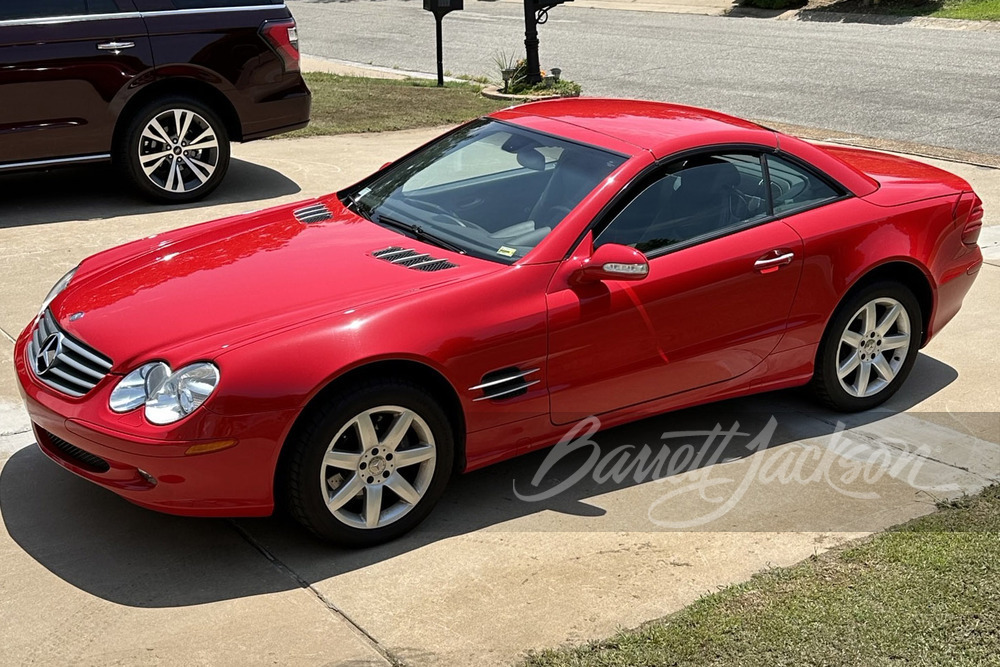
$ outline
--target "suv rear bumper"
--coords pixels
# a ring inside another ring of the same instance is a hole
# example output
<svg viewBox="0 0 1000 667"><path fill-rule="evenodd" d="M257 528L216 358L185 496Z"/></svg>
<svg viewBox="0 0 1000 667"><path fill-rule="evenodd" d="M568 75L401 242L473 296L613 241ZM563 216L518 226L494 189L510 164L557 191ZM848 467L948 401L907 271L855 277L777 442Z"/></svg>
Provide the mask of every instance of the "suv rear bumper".
<svg viewBox="0 0 1000 667"><path fill-rule="evenodd" d="M249 141L288 132L305 127L309 123L311 107L311 92L302 80L300 85L285 92L279 97L257 102L244 112L242 127L242 141Z"/></svg>

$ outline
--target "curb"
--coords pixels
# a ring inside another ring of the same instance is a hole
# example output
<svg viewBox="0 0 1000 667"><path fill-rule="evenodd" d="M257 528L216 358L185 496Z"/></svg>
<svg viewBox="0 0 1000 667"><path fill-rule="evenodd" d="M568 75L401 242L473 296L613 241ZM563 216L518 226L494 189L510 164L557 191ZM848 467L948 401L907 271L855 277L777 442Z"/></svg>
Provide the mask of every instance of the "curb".
<svg viewBox="0 0 1000 667"><path fill-rule="evenodd" d="M501 93L497 86L489 85L482 89L481 94L486 98L495 100L519 102L529 102L565 98L580 97L579 93L571 95L560 94L546 95L528 95L526 94L520 95Z"/></svg>

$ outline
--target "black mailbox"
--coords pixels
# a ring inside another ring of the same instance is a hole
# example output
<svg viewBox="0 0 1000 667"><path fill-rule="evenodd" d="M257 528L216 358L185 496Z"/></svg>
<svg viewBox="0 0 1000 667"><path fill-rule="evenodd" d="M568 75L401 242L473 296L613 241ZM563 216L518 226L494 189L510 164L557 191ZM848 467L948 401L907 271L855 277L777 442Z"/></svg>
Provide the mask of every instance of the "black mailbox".
<svg viewBox="0 0 1000 667"><path fill-rule="evenodd" d="M464 0L423 0L423 8L436 14L445 14L451 11L464 9Z"/></svg>
<svg viewBox="0 0 1000 667"><path fill-rule="evenodd" d="M437 65L438 75L438 86L444 86L443 64L442 25L442 20L445 15L451 11L464 9L464 0L423 0L423 8L428 11L432 12L435 18L436 24Z"/></svg>

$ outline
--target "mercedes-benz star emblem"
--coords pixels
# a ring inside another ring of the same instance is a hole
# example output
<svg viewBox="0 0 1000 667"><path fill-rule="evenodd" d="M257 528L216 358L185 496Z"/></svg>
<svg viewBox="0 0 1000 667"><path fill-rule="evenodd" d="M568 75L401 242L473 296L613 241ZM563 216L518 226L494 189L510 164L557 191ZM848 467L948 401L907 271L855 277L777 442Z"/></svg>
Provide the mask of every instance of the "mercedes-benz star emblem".
<svg viewBox="0 0 1000 667"><path fill-rule="evenodd" d="M53 365L62 352L63 335L57 332L46 338L35 357L35 363L36 369L39 375L45 374Z"/></svg>

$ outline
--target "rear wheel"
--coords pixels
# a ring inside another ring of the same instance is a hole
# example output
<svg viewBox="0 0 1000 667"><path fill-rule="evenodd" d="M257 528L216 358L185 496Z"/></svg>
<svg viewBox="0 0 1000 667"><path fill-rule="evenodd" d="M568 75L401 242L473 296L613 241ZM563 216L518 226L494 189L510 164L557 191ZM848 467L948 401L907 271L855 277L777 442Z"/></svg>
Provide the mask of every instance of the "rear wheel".
<svg viewBox="0 0 1000 667"><path fill-rule="evenodd" d="M115 159L118 166L141 194L156 201L175 203L194 201L207 195L217 187L225 175L230 161L230 146L224 123L213 110L195 98L183 95L175 95L152 102L140 109L131 117L119 143Z"/></svg>
<svg viewBox="0 0 1000 667"><path fill-rule="evenodd" d="M922 317L919 304L913 294L905 286L892 282L881 282L862 289L843 302L832 319L821 344L812 386L819 399L834 409L847 412L867 410L881 404L895 393L906 379L914 363L920 346Z"/></svg>
<svg viewBox="0 0 1000 667"><path fill-rule="evenodd" d="M403 381L379 381L353 387L350 393L342 394L314 413L299 434L289 444L289 457L284 473L287 505L296 519L311 532L324 539L352 546L369 546L393 539L409 531L426 517L443 492L451 473L454 455L454 439L448 419L436 401L419 387Z"/></svg>

